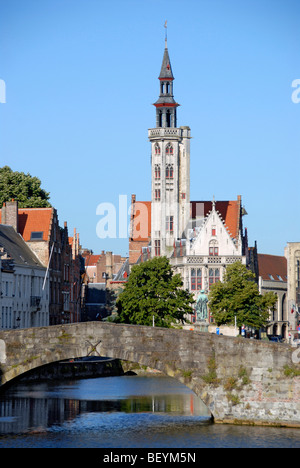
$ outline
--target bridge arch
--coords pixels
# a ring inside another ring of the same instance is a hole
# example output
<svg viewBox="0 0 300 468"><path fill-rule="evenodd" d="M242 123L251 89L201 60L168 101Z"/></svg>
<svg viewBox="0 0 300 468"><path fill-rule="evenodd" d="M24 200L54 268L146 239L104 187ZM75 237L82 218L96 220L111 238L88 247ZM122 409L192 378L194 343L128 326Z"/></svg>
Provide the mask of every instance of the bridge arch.
<svg viewBox="0 0 300 468"><path fill-rule="evenodd" d="M283 371L285 367L295 368L292 358L294 350L287 346L250 340L220 336L208 333L143 326L114 324L102 322L85 322L73 324L4 331L0 331L0 373L1 385L30 370L50 363L94 354L138 363L161 371L165 374L178 380L195 392L209 409L215 421L226 422L252 422L300 426L300 378L296 373L291 377L285 377Z"/></svg>

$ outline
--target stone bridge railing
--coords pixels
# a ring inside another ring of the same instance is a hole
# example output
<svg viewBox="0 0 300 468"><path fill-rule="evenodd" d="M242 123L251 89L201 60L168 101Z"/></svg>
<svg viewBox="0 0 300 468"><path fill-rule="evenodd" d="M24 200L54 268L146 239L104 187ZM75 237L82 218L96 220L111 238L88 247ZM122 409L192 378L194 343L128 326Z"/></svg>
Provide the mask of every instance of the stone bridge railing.
<svg viewBox="0 0 300 468"><path fill-rule="evenodd" d="M135 362L161 371L181 381L198 395L210 410L215 422L277 425L300 427L300 350L284 345L240 338L234 338L192 331L130 325L122 325L100 322L82 322L84 323L5 331L0 331L0 381L3 385L27 371L57 361L90 355L97 355Z"/></svg>

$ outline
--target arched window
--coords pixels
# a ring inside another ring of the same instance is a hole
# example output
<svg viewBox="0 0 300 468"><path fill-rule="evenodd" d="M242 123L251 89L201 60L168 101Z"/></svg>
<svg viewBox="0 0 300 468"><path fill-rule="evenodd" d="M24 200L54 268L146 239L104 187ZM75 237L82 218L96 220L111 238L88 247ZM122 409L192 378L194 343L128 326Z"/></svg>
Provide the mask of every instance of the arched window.
<svg viewBox="0 0 300 468"><path fill-rule="evenodd" d="M159 144L156 143L155 146L155 154L158 155L160 154L160 148Z"/></svg>
<svg viewBox="0 0 300 468"><path fill-rule="evenodd" d="M167 109L166 116L166 127L171 127L171 112L168 110Z"/></svg>
<svg viewBox="0 0 300 468"><path fill-rule="evenodd" d="M173 165L169 164L166 167L166 179L173 179L174 175L173 169Z"/></svg>
<svg viewBox="0 0 300 468"><path fill-rule="evenodd" d="M218 244L216 240L211 240L209 244L209 256L217 256L219 255L219 251Z"/></svg>
<svg viewBox="0 0 300 468"><path fill-rule="evenodd" d="M169 142L166 147L166 154L168 154L173 155L173 147Z"/></svg>
<svg viewBox="0 0 300 468"><path fill-rule="evenodd" d="M160 179L161 175L160 165L159 167L159 165L155 165L155 179Z"/></svg>
<svg viewBox="0 0 300 468"><path fill-rule="evenodd" d="M162 127L162 111L159 111L159 127Z"/></svg>

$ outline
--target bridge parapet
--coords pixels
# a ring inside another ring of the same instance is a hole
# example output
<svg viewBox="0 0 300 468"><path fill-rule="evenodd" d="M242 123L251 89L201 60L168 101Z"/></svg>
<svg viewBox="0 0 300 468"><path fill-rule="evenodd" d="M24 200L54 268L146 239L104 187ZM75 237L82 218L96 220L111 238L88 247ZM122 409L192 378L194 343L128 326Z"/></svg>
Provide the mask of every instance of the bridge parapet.
<svg viewBox="0 0 300 468"><path fill-rule="evenodd" d="M230 422L292 426L300 426L300 384L298 351L286 345L222 336L200 332L131 325L114 324L102 322L85 322L73 324L4 331L0 331L0 373L1 385L34 368L58 361L91 355L96 355L135 362L157 369L181 381L195 392L206 404L216 422Z"/></svg>

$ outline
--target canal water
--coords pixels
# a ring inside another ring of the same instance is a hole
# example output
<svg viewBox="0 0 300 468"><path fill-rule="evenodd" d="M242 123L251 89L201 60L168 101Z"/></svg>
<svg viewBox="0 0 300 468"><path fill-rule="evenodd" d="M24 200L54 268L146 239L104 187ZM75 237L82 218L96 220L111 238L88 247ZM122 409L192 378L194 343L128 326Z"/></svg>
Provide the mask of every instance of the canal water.
<svg viewBox="0 0 300 468"><path fill-rule="evenodd" d="M188 388L171 378L162 376L123 376L64 381L54 381L35 383L17 383L0 393L0 448L162 448L217 448L221 447L242 448L266 447L271 448L300 448L300 430L287 428L252 427L211 424L207 410L201 401Z"/></svg>

